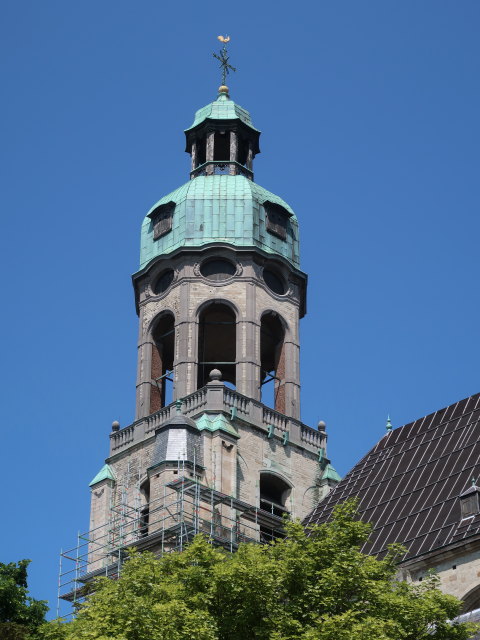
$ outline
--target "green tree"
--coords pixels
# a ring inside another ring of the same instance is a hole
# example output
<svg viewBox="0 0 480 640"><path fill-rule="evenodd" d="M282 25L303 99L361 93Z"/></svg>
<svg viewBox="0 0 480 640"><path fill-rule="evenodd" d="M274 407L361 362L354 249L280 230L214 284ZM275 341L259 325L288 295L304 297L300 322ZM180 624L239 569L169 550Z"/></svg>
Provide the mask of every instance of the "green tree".
<svg viewBox="0 0 480 640"><path fill-rule="evenodd" d="M48 607L45 601L35 600L28 595L27 580L27 570L30 560L21 560L19 563L0 564L0 640L26 640L32 637L44 620Z"/></svg>
<svg viewBox="0 0 480 640"><path fill-rule="evenodd" d="M337 508L332 522L314 527L308 536L299 523L287 523L287 538L266 546L249 544L241 545L237 553L230 554L212 547L205 538L198 536L184 552L164 555L160 560L148 553L133 553L125 563L122 575L117 581L101 579L96 583L94 592L72 622L61 625L51 623L43 628L44 638L53 640L248 640L465 640L473 634L473 628L463 624L451 624L462 606L458 600L439 591L437 578L433 576L416 585L394 580L400 547L393 547L382 561L361 553L360 549L370 533L370 526L356 519L355 504L346 503Z"/></svg>

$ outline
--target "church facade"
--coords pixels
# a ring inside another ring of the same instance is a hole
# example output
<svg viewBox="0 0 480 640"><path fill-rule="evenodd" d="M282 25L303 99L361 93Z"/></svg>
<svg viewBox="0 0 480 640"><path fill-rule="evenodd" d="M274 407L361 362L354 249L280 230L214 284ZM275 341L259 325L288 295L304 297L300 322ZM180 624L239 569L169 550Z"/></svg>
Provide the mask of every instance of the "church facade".
<svg viewBox="0 0 480 640"><path fill-rule="evenodd" d="M340 479L327 458L325 424L313 429L300 421L299 321L305 315L307 276L300 270L299 227L295 213L285 201L254 182L253 161L259 150L259 132L253 125L249 113L230 99L228 88L222 84L216 100L197 112L192 126L186 130L186 150L191 156L190 180L160 200L148 212L142 224L140 270L132 277L139 322L136 420L125 428L113 422L109 453L104 465L91 484L91 515L84 575L109 570L128 546L162 551L181 548L195 533L204 532L217 543L233 550L241 541L272 539L281 529L284 514L303 519Z"/></svg>

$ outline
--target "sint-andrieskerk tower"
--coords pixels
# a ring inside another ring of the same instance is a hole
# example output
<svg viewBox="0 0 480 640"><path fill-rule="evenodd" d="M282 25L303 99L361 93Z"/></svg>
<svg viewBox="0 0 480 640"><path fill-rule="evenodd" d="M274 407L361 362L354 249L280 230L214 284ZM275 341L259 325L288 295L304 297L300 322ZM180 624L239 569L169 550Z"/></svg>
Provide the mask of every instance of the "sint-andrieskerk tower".
<svg viewBox="0 0 480 640"><path fill-rule="evenodd" d="M298 220L288 203L254 182L253 161L259 150L260 131L254 127L249 113L232 100L224 79L216 100L196 112L193 124L186 131L186 151L192 157L189 181L162 198L148 212L142 224L140 268L133 277L139 324L136 414L134 423L123 428L113 422L107 462L91 483L91 510L87 570L96 572L110 565L128 545L155 550L181 548L196 532L204 532L215 542L233 550L242 540L266 540L280 532L283 513L303 519L339 479L326 455L325 423L317 429L301 424L300 413L299 320L305 315L307 277L300 269ZM218 56L225 74L229 67L225 45Z"/></svg>

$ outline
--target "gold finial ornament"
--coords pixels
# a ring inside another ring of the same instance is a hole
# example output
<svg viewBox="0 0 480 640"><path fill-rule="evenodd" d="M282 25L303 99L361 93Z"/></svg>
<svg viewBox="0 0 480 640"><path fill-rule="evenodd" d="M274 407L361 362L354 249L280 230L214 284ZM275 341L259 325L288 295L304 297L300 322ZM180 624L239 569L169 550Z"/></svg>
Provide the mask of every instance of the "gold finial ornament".
<svg viewBox="0 0 480 640"><path fill-rule="evenodd" d="M230 37L228 36L224 36L220 35L216 37L218 38L218 40L224 43L228 43L230 41Z"/></svg>
<svg viewBox="0 0 480 640"><path fill-rule="evenodd" d="M223 93L228 95L229 91L229 87L225 85L221 85L218 90L219 93Z"/></svg>

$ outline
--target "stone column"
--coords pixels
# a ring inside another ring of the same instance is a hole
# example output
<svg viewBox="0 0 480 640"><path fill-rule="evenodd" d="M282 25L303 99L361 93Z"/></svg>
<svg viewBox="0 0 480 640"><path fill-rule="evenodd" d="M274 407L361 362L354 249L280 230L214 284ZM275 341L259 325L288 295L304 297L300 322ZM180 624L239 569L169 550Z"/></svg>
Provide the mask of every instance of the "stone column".
<svg viewBox="0 0 480 640"><path fill-rule="evenodd" d="M243 317L237 325L237 388L238 392L254 399L260 400L260 366L259 337L260 329L256 321L256 292L254 283L250 282L246 285L245 307Z"/></svg>
<svg viewBox="0 0 480 640"><path fill-rule="evenodd" d="M179 302L179 311L176 326L175 358L174 365L174 388L173 401L181 398L193 392L196 387L196 382L193 378L196 373L194 364L196 355L192 326L194 323L193 319L189 317L189 290L190 284L184 281L181 286Z"/></svg>
<svg viewBox="0 0 480 640"><path fill-rule="evenodd" d="M274 382L274 393L275 401L274 406L275 410L288 415L292 415L290 411L287 411L286 398L286 344L285 341L277 348L276 361L276 379Z"/></svg>
<svg viewBox="0 0 480 640"><path fill-rule="evenodd" d="M197 142L196 140L192 143L191 152L191 171L193 171L197 166Z"/></svg>
<svg viewBox="0 0 480 640"><path fill-rule="evenodd" d="M214 160L214 139L215 133L212 131L207 134L206 147L206 162L210 162ZM208 165L206 169L207 175L212 175L214 171L213 165Z"/></svg>
<svg viewBox="0 0 480 640"><path fill-rule="evenodd" d="M300 391L299 352L299 344L287 338L284 345L285 359L285 389L284 393L285 401L285 409L284 413L296 419L300 420Z"/></svg>
<svg viewBox="0 0 480 640"><path fill-rule="evenodd" d="M249 141L248 150L247 161L246 165L249 170L252 171L253 165L253 152L252 145L251 141Z"/></svg>
<svg viewBox="0 0 480 640"><path fill-rule="evenodd" d="M112 491L114 483L111 479L105 479L91 487L90 529L88 551L88 570L91 571L102 568L105 563L105 557L104 546L106 537L107 525L110 520L110 510Z"/></svg>
<svg viewBox="0 0 480 640"><path fill-rule="evenodd" d="M135 419L137 420L150 414L151 380L152 352L152 344L151 337L145 334L143 315L144 307L141 307L139 322L138 357L137 364L136 399L136 410Z"/></svg>
<svg viewBox="0 0 480 640"><path fill-rule="evenodd" d="M230 153L229 158L231 163L229 169L230 175L235 175L237 172L237 168L233 163L237 161L238 153L238 142L237 133L231 129L230 134Z"/></svg>

